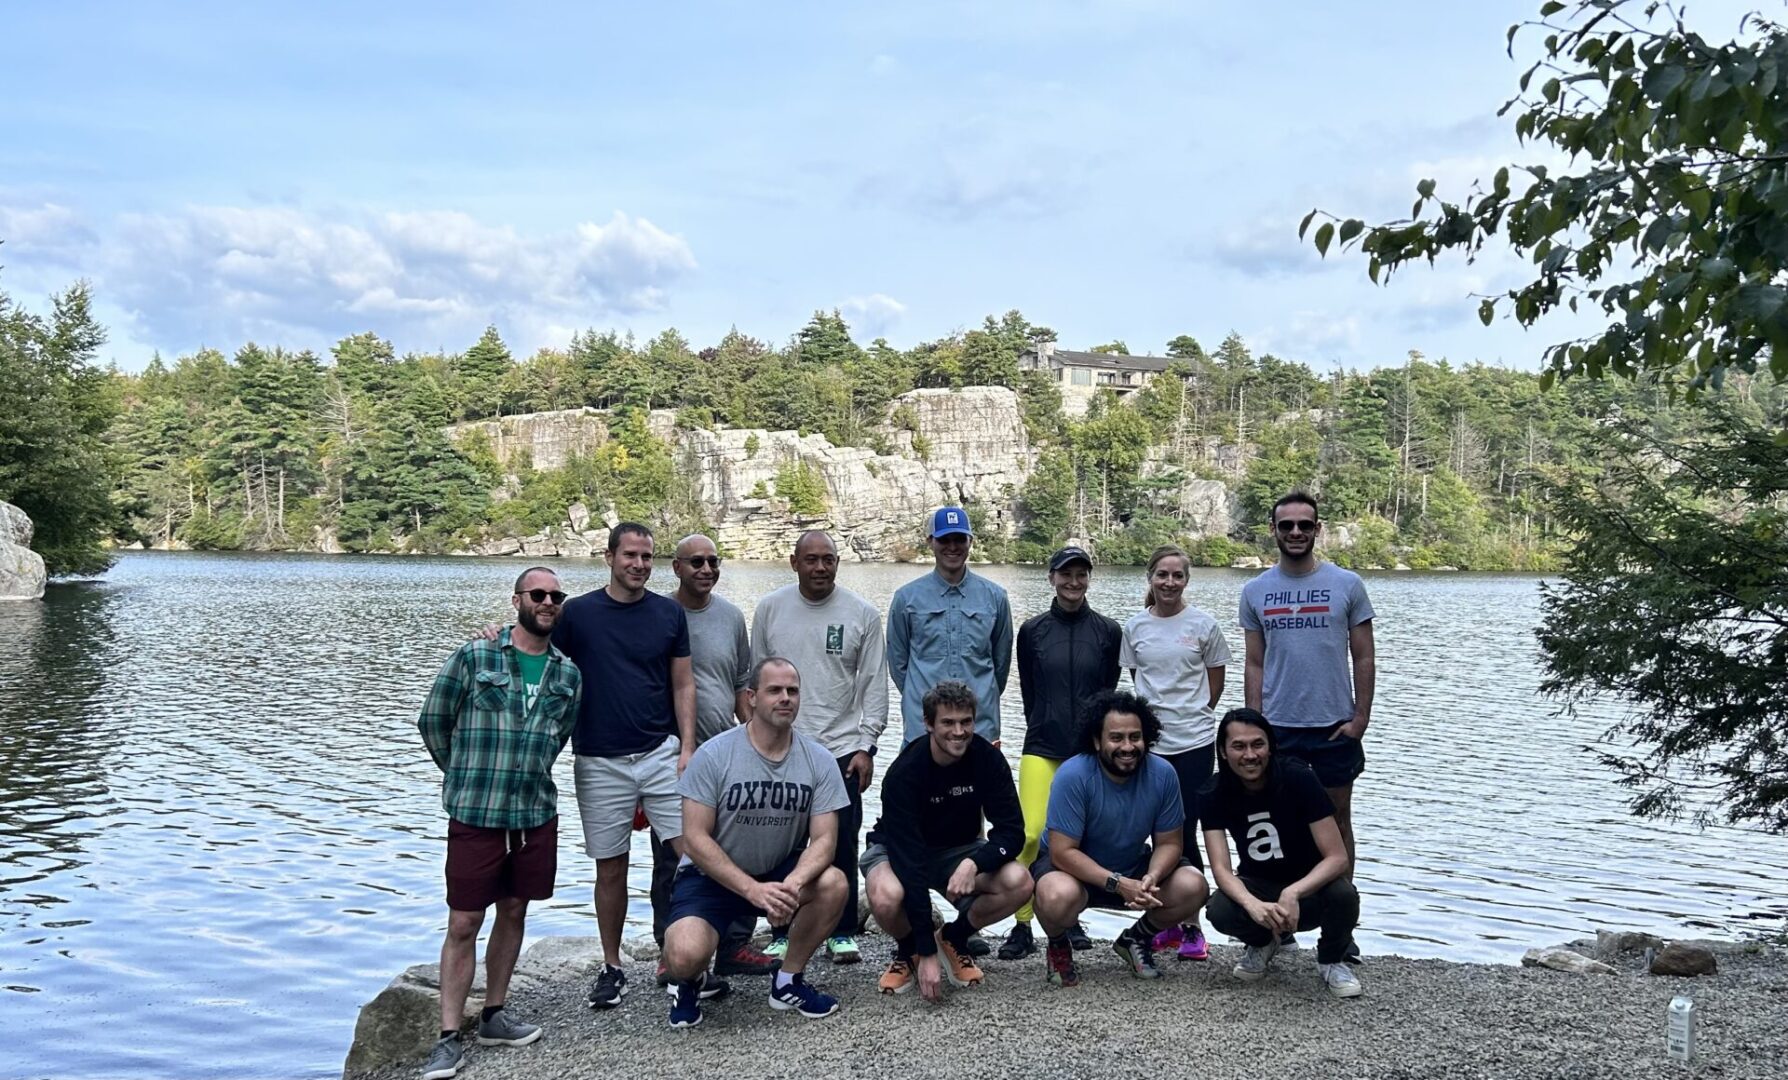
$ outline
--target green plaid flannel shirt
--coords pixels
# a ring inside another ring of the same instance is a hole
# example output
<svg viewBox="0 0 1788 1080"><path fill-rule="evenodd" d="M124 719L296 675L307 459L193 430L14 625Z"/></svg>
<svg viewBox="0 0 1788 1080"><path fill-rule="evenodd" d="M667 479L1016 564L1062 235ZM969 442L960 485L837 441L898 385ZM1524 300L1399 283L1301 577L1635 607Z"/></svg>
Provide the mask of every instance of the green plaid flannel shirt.
<svg viewBox="0 0 1788 1080"><path fill-rule="evenodd" d="M525 829L543 825L557 814L557 790L552 778L552 764L570 738L577 719L582 674L557 648L551 648L534 709L529 714L520 669L514 658L510 628L504 628L496 641L473 640L458 648L441 669L418 717L417 726L433 759L443 771L442 802L451 819L484 828Z"/></svg>

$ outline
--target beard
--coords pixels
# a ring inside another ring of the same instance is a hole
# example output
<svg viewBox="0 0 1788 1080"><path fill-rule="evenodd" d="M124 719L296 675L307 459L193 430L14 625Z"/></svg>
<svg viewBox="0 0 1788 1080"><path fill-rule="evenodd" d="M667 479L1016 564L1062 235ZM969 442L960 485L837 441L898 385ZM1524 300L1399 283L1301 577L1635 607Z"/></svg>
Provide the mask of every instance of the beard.
<svg viewBox="0 0 1788 1080"><path fill-rule="evenodd" d="M556 613L548 620L543 623L540 617L539 608L529 608L518 611L517 616L517 621L519 625L530 633L543 638L550 637L552 627L557 617Z"/></svg>

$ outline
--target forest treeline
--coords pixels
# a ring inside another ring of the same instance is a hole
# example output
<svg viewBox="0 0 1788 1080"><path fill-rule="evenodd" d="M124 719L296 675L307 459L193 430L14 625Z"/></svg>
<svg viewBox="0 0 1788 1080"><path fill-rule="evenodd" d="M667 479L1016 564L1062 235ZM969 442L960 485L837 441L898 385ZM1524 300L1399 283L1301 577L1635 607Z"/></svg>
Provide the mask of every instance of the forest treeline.
<svg viewBox="0 0 1788 1080"><path fill-rule="evenodd" d="M644 342L611 332L580 332L567 345L516 358L493 327L461 353L399 353L371 332L341 339L326 355L255 343L154 361L135 374L92 366L103 337L80 285L57 298L47 319L5 306L3 366L56 369L79 404L32 438L88 449L58 466L103 476L105 535L119 543L261 550L317 548L328 536L349 550L455 550L495 535L524 535L561 521L572 501L662 522L669 534L707 524L669 445L646 428L647 410L675 409L679 426L789 428L887 452L893 430L913 423L892 400L913 387L1007 386L1017 391L1040 464L1014 497L1023 525L1014 541L983 538L992 558L1031 560L1070 536L1092 541L1109 562L1139 562L1155 544L1179 538L1207 565L1223 565L1267 542L1258 526L1276 495L1298 486L1321 493L1325 519L1350 524L1354 546L1333 556L1352 565L1518 569L1546 568L1558 539L1535 482L1541 470L1589 467L1601 425L1613 414L1670 422L1671 407L1641 385L1583 381L1546 393L1534 373L1429 360L1414 353L1371 371L1323 372L1252 349L1233 332L1209 350L1189 335L1165 343L1168 371L1125 400L1102 394L1082 418L1069 418L1049 377L1019 368L1023 351L1056 336L1015 311L909 349L856 341L838 312L820 312L779 346L734 331L702 348L671 328ZM480 439L452 441L445 432L454 422L586 406L610 411L610 442L553 470L521 466L512 482ZM1221 481L1238 495L1245 525L1229 536L1192 536L1177 494L1189 476ZM776 488L808 512L823 506L824 490L796 468ZM26 380L1 373L0 396L17 395ZM69 552L57 565L74 569L98 556ZM1119 340L1095 348L1128 353Z"/></svg>

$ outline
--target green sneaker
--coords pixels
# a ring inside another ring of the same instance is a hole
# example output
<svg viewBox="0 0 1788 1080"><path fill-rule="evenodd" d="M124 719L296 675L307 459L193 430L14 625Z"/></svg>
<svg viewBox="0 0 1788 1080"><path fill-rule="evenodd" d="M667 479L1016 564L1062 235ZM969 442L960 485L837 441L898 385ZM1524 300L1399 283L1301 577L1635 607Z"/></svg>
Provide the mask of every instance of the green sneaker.
<svg viewBox="0 0 1788 1080"><path fill-rule="evenodd" d="M785 956L788 948L788 940L786 936L773 936L770 942L763 951L765 955L771 957L779 964Z"/></svg>
<svg viewBox="0 0 1788 1080"><path fill-rule="evenodd" d="M855 964L861 960L861 953L853 936L841 935L828 939L825 946L832 963L836 965Z"/></svg>

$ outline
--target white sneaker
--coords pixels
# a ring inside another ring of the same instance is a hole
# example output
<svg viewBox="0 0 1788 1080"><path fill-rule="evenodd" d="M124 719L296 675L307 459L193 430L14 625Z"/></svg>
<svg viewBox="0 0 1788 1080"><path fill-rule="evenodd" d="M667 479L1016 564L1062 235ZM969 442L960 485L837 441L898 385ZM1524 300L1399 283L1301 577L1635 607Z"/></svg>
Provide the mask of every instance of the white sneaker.
<svg viewBox="0 0 1788 1080"><path fill-rule="evenodd" d="M1246 981L1255 981L1264 977L1272 960L1281 947L1277 938L1263 946L1247 946L1243 958L1233 969L1233 974L1239 979Z"/></svg>
<svg viewBox="0 0 1788 1080"><path fill-rule="evenodd" d="M1330 964L1318 964L1319 975L1332 995L1345 998L1359 996L1363 991L1362 984L1349 965L1343 962Z"/></svg>

